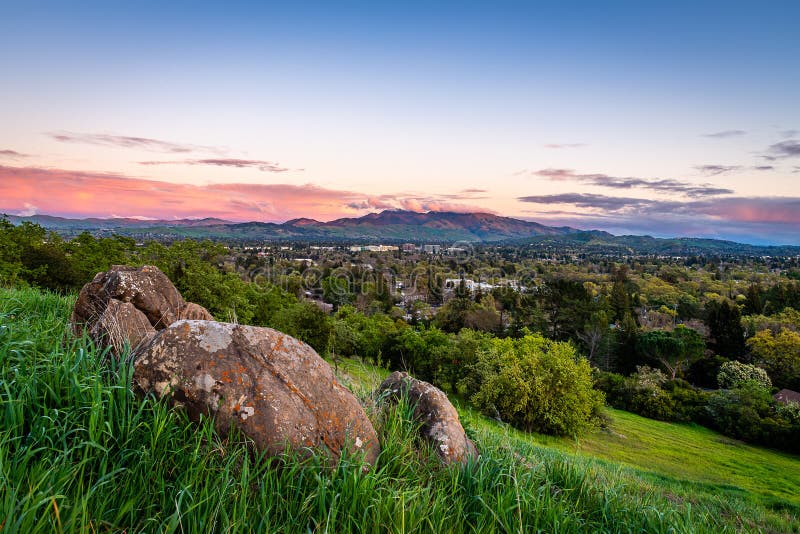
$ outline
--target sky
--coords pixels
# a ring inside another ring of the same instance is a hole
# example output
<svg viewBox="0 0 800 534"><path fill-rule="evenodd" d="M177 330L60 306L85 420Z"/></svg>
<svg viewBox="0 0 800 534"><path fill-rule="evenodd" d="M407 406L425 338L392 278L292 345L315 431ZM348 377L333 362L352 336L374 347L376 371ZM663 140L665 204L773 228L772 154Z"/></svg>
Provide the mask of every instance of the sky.
<svg viewBox="0 0 800 534"><path fill-rule="evenodd" d="M800 5L797 1L653 2L632 1L492 2L148 2L28 2L0 2L0 212L17 215L45 214L69 217L220 218L237 221L283 221L298 217L328 220L390 209L487 212L550 224L628 234L725 238L756 244L800 244Z"/></svg>

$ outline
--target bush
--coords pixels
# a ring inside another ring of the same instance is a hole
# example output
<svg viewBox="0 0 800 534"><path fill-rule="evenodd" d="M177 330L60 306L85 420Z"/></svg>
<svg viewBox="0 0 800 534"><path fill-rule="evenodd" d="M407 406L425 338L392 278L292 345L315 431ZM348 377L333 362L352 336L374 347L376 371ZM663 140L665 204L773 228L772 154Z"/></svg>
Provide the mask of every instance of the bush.
<svg viewBox="0 0 800 534"><path fill-rule="evenodd" d="M572 344L549 340L539 335L528 335L520 339L493 339L487 348L477 355L477 360L469 366L467 377L462 382L468 391L475 391L471 400L485 414L500 418L523 430L559 435L575 435L588 428L595 422L603 404L603 394L592 387L591 369L587 361L578 355Z"/></svg>
<svg viewBox="0 0 800 534"><path fill-rule="evenodd" d="M776 411L779 416L794 425L800 425L800 403L794 402L790 402L787 404L778 404Z"/></svg>
<svg viewBox="0 0 800 534"><path fill-rule="evenodd" d="M688 422L696 419L699 412L702 411L707 401L707 394L680 379L670 380L659 370L643 366L637 368L637 372L626 378L618 374L595 372L595 387L605 393L608 403L613 407L658 420Z"/></svg>
<svg viewBox="0 0 800 534"><path fill-rule="evenodd" d="M675 404L673 400L661 387L668 380L662 371L644 366L639 366L636 373L626 379L627 401L630 410L646 417L667 421L672 420L675 409Z"/></svg>
<svg viewBox="0 0 800 534"><path fill-rule="evenodd" d="M689 368L687 379L693 384L699 387L710 389L717 389L717 377L720 367L729 359L716 355L710 355L693 362Z"/></svg>
<svg viewBox="0 0 800 534"><path fill-rule="evenodd" d="M770 379L765 370L750 364L746 364L736 361L728 361L721 366L717 376L717 381L720 388L725 389L737 388L750 380L768 391L771 388L772 384Z"/></svg>
<svg viewBox="0 0 800 534"><path fill-rule="evenodd" d="M773 400L769 392L752 382L745 382L742 386L737 388L717 391L710 395L706 411L709 426L718 430L726 435L753 442L761 443L769 436L764 433L761 422L772 414Z"/></svg>
<svg viewBox="0 0 800 534"><path fill-rule="evenodd" d="M627 395L626 378L622 375L617 373L601 371L597 368L593 369L594 387L605 394L607 404L613 407L621 409L626 409L627 403L626 399Z"/></svg>

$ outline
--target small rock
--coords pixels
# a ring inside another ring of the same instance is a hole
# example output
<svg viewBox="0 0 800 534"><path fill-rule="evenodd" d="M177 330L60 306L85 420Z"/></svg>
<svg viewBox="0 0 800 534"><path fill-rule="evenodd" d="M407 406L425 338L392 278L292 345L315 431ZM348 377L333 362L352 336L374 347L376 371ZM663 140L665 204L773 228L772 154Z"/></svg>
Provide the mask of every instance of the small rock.
<svg viewBox="0 0 800 534"><path fill-rule="evenodd" d="M116 355L120 355L127 344L133 350L157 332L145 315L129 302L121 302L113 299L108 301L107 305L101 316L94 324L90 333L91 337L101 346L111 346L112 352Z"/></svg>
<svg viewBox="0 0 800 534"><path fill-rule="evenodd" d="M180 310L178 315L179 319L196 320L208 320L213 321L214 319L213 315L209 312L204 307L192 302L186 302Z"/></svg>
<svg viewBox="0 0 800 534"><path fill-rule="evenodd" d="M465 463L470 459L475 459L479 454L474 444L466 435L456 410L443 391L428 383L411 377L405 372L393 372L381 384L379 390L381 394L386 394L389 399L394 400L405 394L414 408L414 417L422 423L422 436L433 444L437 454L444 464Z"/></svg>

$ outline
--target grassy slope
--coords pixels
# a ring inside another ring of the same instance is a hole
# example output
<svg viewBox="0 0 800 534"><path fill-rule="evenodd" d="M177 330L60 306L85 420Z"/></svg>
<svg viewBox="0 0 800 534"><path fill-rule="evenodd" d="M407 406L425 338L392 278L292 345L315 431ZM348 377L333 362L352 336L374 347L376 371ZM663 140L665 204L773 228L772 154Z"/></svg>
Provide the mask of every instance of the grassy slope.
<svg viewBox="0 0 800 534"><path fill-rule="evenodd" d="M759 501L768 507L800 513L800 457L751 445L722 435L699 425L670 423L649 419L628 412L608 408L610 423L607 429L600 429L576 439L524 433L482 416L470 407L463 404L458 408L466 425L470 428L505 436L511 441L523 442L538 448L556 449L580 458L597 458L608 465L621 464L643 471L643 475L655 481L660 479L688 489L695 488L707 493L716 493ZM360 387L375 388L380 381L380 370L368 364L347 360L339 365Z"/></svg>
<svg viewBox="0 0 800 534"><path fill-rule="evenodd" d="M482 452L481 462L462 469L441 469L430 452L415 443L413 425L406 422L407 407L385 414L370 410L384 446L378 466L365 475L353 459L333 469L323 469L313 460L305 462L289 459L275 466L249 450L241 436L218 437L207 422L197 426L160 403L131 394L129 366L105 366L87 339L73 339L65 329L71 300L32 291L0 291L0 531L6 532L149 532L352 531L385 532L534 531L553 532L723 532L741 531L800 532L800 521L778 505L751 498L749 494L653 475L633 468L560 451L571 444L556 442L544 447L537 437L525 436L466 412L465 421ZM368 406L367 390L382 377L376 370L347 361L341 365ZM784 472L800 463L787 457L773 468ZM761 463L771 465L774 457L767 455Z"/></svg>
<svg viewBox="0 0 800 534"><path fill-rule="evenodd" d="M796 506L795 510L800 512L800 458L794 456L749 445L696 425L667 423L644 418L624 411L610 410L612 423L607 431L598 431L576 441L559 440L546 437L537 437L538 442L561 449L624 463L678 478L701 482L728 492L751 492L763 496L765 502L778 506L784 501Z"/></svg>

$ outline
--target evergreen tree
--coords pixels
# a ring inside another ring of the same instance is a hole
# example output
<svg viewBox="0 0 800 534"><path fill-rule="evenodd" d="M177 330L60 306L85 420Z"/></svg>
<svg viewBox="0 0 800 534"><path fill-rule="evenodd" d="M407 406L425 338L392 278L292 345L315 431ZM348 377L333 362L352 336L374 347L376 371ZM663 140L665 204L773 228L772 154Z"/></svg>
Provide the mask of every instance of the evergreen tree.
<svg viewBox="0 0 800 534"><path fill-rule="evenodd" d="M710 346L716 353L727 358L736 359L741 359L745 353L745 342L744 331L741 324L741 313L737 305L728 299L716 299L708 302L705 307L706 317L706 323L709 328L712 341Z"/></svg>

